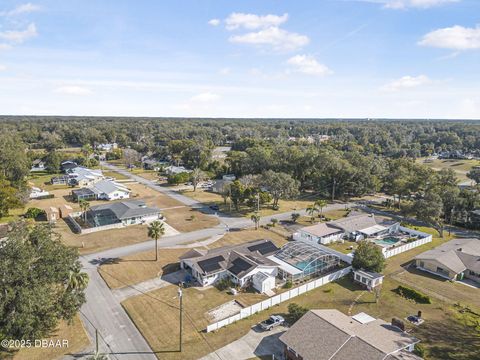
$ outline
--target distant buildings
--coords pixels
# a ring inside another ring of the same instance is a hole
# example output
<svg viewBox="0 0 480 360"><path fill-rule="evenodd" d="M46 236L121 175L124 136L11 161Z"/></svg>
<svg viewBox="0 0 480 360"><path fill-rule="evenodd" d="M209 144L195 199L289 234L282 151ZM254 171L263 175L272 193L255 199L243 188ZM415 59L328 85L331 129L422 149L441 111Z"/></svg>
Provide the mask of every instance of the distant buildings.
<svg viewBox="0 0 480 360"><path fill-rule="evenodd" d="M41 171L45 171L46 169L44 161L40 159L35 159L32 163L31 171L34 172Z"/></svg>
<svg viewBox="0 0 480 360"><path fill-rule="evenodd" d="M114 142L115 143L104 143L96 145L96 149L98 150L110 152L111 151L118 148L118 144Z"/></svg>
<svg viewBox="0 0 480 360"><path fill-rule="evenodd" d="M30 199L42 198L43 197L48 196L51 194L48 192L36 187L32 187L29 195Z"/></svg>
<svg viewBox="0 0 480 360"><path fill-rule="evenodd" d="M174 175L182 173L190 173L192 170L187 169L183 166L174 166L172 165L165 168L165 173L168 175Z"/></svg>

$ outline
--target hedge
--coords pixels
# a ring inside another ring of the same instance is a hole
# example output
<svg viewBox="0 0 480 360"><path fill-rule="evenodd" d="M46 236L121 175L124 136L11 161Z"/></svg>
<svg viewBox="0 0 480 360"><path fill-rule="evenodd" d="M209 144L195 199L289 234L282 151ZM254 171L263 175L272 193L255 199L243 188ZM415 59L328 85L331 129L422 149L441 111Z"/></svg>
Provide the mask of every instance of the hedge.
<svg viewBox="0 0 480 360"><path fill-rule="evenodd" d="M407 287L402 286L398 286L394 291L401 296L405 298L413 300L418 303L425 304L431 304L431 300L430 297L415 290Z"/></svg>

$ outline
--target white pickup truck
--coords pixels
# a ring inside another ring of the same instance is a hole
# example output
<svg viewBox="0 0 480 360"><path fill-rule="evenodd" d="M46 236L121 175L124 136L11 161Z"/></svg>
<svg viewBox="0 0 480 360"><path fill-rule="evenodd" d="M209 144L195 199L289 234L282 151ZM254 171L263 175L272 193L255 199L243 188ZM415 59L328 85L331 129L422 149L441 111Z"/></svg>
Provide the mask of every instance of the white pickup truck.
<svg viewBox="0 0 480 360"><path fill-rule="evenodd" d="M278 315L271 315L268 319L260 323L260 327L264 330L271 330L275 327L279 325L281 325L285 323L285 319L282 316Z"/></svg>

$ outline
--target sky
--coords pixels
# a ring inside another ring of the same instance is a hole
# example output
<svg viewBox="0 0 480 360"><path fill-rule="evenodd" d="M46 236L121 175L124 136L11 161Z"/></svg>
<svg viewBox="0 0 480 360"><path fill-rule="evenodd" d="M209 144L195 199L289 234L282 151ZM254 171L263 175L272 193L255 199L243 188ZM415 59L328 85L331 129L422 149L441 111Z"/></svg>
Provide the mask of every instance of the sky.
<svg viewBox="0 0 480 360"><path fill-rule="evenodd" d="M480 0L466 0L224 0L50 0L26 1L0 0L0 114L19 115L175 116L181 117L414 118L480 119Z"/></svg>

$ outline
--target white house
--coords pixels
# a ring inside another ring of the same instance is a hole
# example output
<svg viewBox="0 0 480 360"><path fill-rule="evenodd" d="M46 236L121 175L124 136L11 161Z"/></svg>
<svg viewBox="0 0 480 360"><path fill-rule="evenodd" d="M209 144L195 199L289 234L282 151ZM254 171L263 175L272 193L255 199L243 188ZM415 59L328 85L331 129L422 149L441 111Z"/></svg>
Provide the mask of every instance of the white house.
<svg viewBox="0 0 480 360"><path fill-rule="evenodd" d="M129 199L131 191L126 187L120 184L113 181L107 180L102 180L93 184L91 188L93 192L97 193L97 199L102 200L108 200Z"/></svg>
<svg viewBox="0 0 480 360"><path fill-rule="evenodd" d="M118 146L117 143L113 142L115 143L105 143L99 144L95 147L99 150L104 151L112 151L113 149L117 149Z"/></svg>
<svg viewBox="0 0 480 360"><path fill-rule="evenodd" d="M206 286L211 285L225 278L229 278L233 283L240 287L252 285L256 274L261 273L274 278L276 277L278 265L266 257L273 254L279 250L270 240L257 240L238 245L219 248L207 251L196 249L190 251L180 258L181 262L181 267L191 274L201 286ZM267 288L271 285L271 280L264 280L260 283L266 282L262 287ZM257 276L257 285L258 283L261 276Z"/></svg>
<svg viewBox="0 0 480 360"><path fill-rule="evenodd" d="M34 172L39 171L43 171L46 169L45 164L41 159L35 159L32 163L31 171Z"/></svg>
<svg viewBox="0 0 480 360"><path fill-rule="evenodd" d="M191 171L182 166L174 166L172 165L165 168L165 173L168 175L173 175L181 173L190 173Z"/></svg>
<svg viewBox="0 0 480 360"><path fill-rule="evenodd" d="M41 189L36 187L32 187L31 189L30 196L29 194L30 199L33 199L45 196L48 196L50 193Z"/></svg>
<svg viewBox="0 0 480 360"><path fill-rule="evenodd" d="M327 244L341 240L345 234L344 230L330 223L319 223L314 225L302 228L294 236L295 240L299 240L311 243Z"/></svg>

